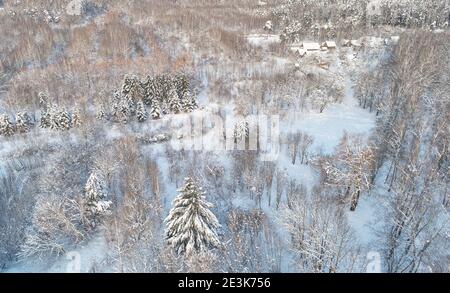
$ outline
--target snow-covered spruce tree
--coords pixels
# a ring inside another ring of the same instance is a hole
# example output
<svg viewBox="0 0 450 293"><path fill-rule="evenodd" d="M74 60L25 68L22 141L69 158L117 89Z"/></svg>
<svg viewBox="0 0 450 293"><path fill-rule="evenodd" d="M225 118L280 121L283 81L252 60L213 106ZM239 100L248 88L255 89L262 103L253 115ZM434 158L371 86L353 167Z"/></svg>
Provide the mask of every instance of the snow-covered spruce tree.
<svg viewBox="0 0 450 293"><path fill-rule="evenodd" d="M153 100L156 99L157 93L156 89L155 82L154 78L150 76L147 76L146 80L143 84L144 92L143 102L147 105L149 106L151 105Z"/></svg>
<svg viewBox="0 0 450 293"><path fill-rule="evenodd" d="M135 112L136 111L134 103L132 99L128 96L128 97L121 95L120 91L116 90L113 95L112 102L111 112L113 119L117 122L123 123L127 123L129 120L131 116L133 111Z"/></svg>
<svg viewBox="0 0 450 293"><path fill-rule="evenodd" d="M165 220L166 226L166 238L168 242L175 250L179 254L193 255L191 253L199 253L221 245L216 231L220 226L216 216L209 210L214 206L206 200L202 188L198 186L191 178L186 178L183 187L178 190L179 194L173 202L173 206Z"/></svg>
<svg viewBox="0 0 450 293"><path fill-rule="evenodd" d="M164 100L164 90L165 86L164 84L165 82L163 77L161 76L163 75L157 75L159 76L155 76L152 80L152 87L153 101L158 101L160 102Z"/></svg>
<svg viewBox="0 0 450 293"><path fill-rule="evenodd" d="M12 136L14 133L15 132L14 125L11 121L9 116L6 114L2 114L0 117L0 135L5 136Z"/></svg>
<svg viewBox="0 0 450 293"><path fill-rule="evenodd" d="M125 75L122 85L121 93L124 95L128 94L131 90L132 85L134 77L127 75L126 77Z"/></svg>
<svg viewBox="0 0 450 293"><path fill-rule="evenodd" d="M169 107L171 112L176 114L180 112L181 110L181 106L179 97L175 87L172 87L169 92L168 97L169 95Z"/></svg>
<svg viewBox="0 0 450 293"><path fill-rule="evenodd" d="M33 125L33 122L30 116L27 112L18 112L16 116L16 128L19 133L24 133L28 132Z"/></svg>
<svg viewBox="0 0 450 293"><path fill-rule="evenodd" d="M169 93L170 89L174 86L172 76L169 74L165 73L157 76L154 78L156 94L155 98L161 102L168 102L169 98Z"/></svg>
<svg viewBox="0 0 450 293"><path fill-rule="evenodd" d="M187 90L187 91L183 93L183 95L181 99L181 103L182 109L184 112L191 112L198 107L194 97L193 96L190 90Z"/></svg>
<svg viewBox="0 0 450 293"><path fill-rule="evenodd" d="M58 129L61 130L69 130L72 126L72 122L70 114L66 109L62 109L62 110L58 112L57 116L55 118L57 121Z"/></svg>
<svg viewBox="0 0 450 293"><path fill-rule="evenodd" d="M148 118L148 114L144 104L142 101L140 101L137 103L137 107L136 112L137 118L139 122L143 122L147 120Z"/></svg>
<svg viewBox="0 0 450 293"><path fill-rule="evenodd" d="M126 76L123 83L121 92L122 96L127 102L131 114L134 115L136 110L136 105L138 101L143 99L145 95L145 90L137 76L131 75L133 76Z"/></svg>
<svg viewBox="0 0 450 293"><path fill-rule="evenodd" d="M124 107L127 107L129 109L127 110L129 114L127 115L131 116L135 115L136 111L136 103L134 99L129 95L127 95L122 97L122 111Z"/></svg>
<svg viewBox="0 0 450 293"><path fill-rule="evenodd" d="M189 80L186 74L182 73L183 74L177 74L175 77L175 87L176 85L178 95L181 97L190 89L190 85Z"/></svg>
<svg viewBox="0 0 450 293"><path fill-rule="evenodd" d="M80 110L77 106L74 111L72 117L72 121L73 127L80 127L82 124L82 120Z"/></svg>
<svg viewBox="0 0 450 293"><path fill-rule="evenodd" d="M121 97L121 99L119 103L118 112L118 121L122 123L127 123L129 119L132 114L132 110L133 106L130 104L131 100L127 98Z"/></svg>
<svg viewBox="0 0 450 293"><path fill-rule="evenodd" d="M100 104L96 110L96 119L102 121L106 121L107 119L107 115L104 105Z"/></svg>
<svg viewBox="0 0 450 293"><path fill-rule="evenodd" d="M156 100L152 103L151 107L151 111L150 114L153 120L154 119L159 119L161 115L160 112L161 111L160 108L159 102L156 101Z"/></svg>
<svg viewBox="0 0 450 293"><path fill-rule="evenodd" d="M39 104L41 108L45 113L46 111L47 113L48 109L47 105L48 106L50 101L49 97L46 93L42 92L39 92L38 95L39 100Z"/></svg>
<svg viewBox="0 0 450 293"><path fill-rule="evenodd" d="M170 104L169 106L168 102L164 101L160 103L160 112L165 115L170 113Z"/></svg>
<svg viewBox="0 0 450 293"><path fill-rule="evenodd" d="M189 91L186 92L179 96L180 98L180 102L181 110L184 112L190 112L187 109L188 102L189 96Z"/></svg>
<svg viewBox="0 0 450 293"><path fill-rule="evenodd" d="M142 100L143 96L139 95L139 98L132 97L135 87L140 86L140 81L136 78L126 77L121 91L117 90L114 92L113 99L112 110L112 114L115 120L121 123L127 123L130 119L130 117L136 114L136 101ZM139 85L136 85L137 82Z"/></svg>
<svg viewBox="0 0 450 293"><path fill-rule="evenodd" d="M172 75L168 73L162 75L162 82L161 84L163 93L163 97L164 101L168 102L169 98L169 95L171 88L175 86L174 83L174 79Z"/></svg>
<svg viewBox="0 0 450 293"><path fill-rule="evenodd" d="M119 90L115 90L112 96L111 101L111 114L112 118L116 121L119 121L120 113L119 109L120 107L120 100L121 102L120 92Z"/></svg>
<svg viewBox="0 0 450 293"><path fill-rule="evenodd" d="M51 124L51 116L49 112L45 111L41 113L40 122L40 128L50 128Z"/></svg>
<svg viewBox="0 0 450 293"><path fill-rule="evenodd" d="M108 194L106 184L104 177L101 173L97 171L93 171L90 175L86 184L85 187L84 201L85 211L87 214L88 223L91 227L95 227L99 221L102 216L109 214L110 207L112 202L106 200Z"/></svg>
<svg viewBox="0 0 450 293"><path fill-rule="evenodd" d="M192 112L194 110L198 108L198 104L197 103L196 98L189 90L187 93L187 101L186 110L187 108L188 112Z"/></svg>
<svg viewBox="0 0 450 293"><path fill-rule="evenodd" d="M59 122L59 111L56 105L52 104L51 104L47 106L47 111L49 119L49 125L50 129L55 130L56 130L60 129Z"/></svg>

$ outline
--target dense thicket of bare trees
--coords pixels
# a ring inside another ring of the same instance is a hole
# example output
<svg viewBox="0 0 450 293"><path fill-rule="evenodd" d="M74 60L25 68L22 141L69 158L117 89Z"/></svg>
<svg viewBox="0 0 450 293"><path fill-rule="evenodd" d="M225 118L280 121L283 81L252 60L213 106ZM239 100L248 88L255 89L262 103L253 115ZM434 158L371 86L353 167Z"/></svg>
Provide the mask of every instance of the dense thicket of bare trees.
<svg viewBox="0 0 450 293"><path fill-rule="evenodd" d="M362 269L360 261L363 261L364 256L360 253L354 237L347 222L344 209L340 206L336 204L334 199L329 194L331 190L322 190L318 189L309 195L302 195L289 205L285 207L285 212L283 215L283 220L290 234L293 252L295 253L295 262L300 272L326 272L328 273L357 271Z"/></svg>
<svg viewBox="0 0 450 293"><path fill-rule="evenodd" d="M282 30L282 38L286 41L295 41L307 36L314 36L323 39L330 38L343 37L382 25L398 26L412 28L444 28L448 26L448 13L450 4L444 0L429 1L417 0L402 0L396 1L382 0L378 1L340 0L321 0L317 1L293 0L287 0L274 7L270 13L275 21L275 26Z"/></svg>
<svg viewBox="0 0 450 293"><path fill-rule="evenodd" d="M390 77L385 89L386 96L383 102L382 115L378 125L376 143L379 147L376 154L378 175L382 177L392 197L387 199L389 208L386 232L386 248L387 270L393 272L412 272L425 270L424 266L433 266L425 262L427 251L434 245L441 246L443 230L448 229L448 223L442 220L448 210L448 142L448 126L450 122L448 114L450 103L448 98L449 88L448 56L446 46L450 38L447 33L436 35L419 32L404 35L402 40L395 48L384 70Z"/></svg>
<svg viewBox="0 0 450 293"><path fill-rule="evenodd" d="M341 197L345 200L349 199L350 203L350 210L354 211L358 203L361 194L370 191L372 184L372 179L375 167L375 151L373 146L369 146L363 141L362 137L357 135L351 136L345 133L333 156L328 158L323 158L320 162L320 166L324 176L325 183L333 186L337 188Z"/></svg>

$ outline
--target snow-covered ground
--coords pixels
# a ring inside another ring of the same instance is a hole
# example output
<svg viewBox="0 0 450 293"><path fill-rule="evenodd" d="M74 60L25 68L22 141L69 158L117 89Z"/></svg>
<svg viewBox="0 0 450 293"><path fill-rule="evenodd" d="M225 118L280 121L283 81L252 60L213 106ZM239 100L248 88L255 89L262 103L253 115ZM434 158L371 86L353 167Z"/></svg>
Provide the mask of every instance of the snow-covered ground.
<svg viewBox="0 0 450 293"><path fill-rule="evenodd" d="M95 265L102 263L105 259L108 249L107 245L103 236L102 235L98 235L87 243L73 250L67 252L59 257L55 260L53 259L50 263L48 260L40 259L28 260L25 262L19 262L8 268L7 273L86 273L93 272L91 268L95 268Z"/></svg>

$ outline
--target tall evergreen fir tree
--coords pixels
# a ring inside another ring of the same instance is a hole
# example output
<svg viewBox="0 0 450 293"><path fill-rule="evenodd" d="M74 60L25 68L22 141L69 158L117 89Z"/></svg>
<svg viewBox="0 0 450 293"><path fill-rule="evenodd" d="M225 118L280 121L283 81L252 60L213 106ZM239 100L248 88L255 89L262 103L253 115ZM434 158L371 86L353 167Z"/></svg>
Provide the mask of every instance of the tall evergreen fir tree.
<svg viewBox="0 0 450 293"><path fill-rule="evenodd" d="M122 94L126 94L130 92L131 88L132 78L130 75L126 75L124 78L122 85L121 92L122 90Z"/></svg>
<svg viewBox="0 0 450 293"><path fill-rule="evenodd" d="M118 118L119 122L123 123L127 123L129 119L132 114L130 104L130 100L123 97L121 97L119 104Z"/></svg>
<svg viewBox="0 0 450 293"><path fill-rule="evenodd" d="M167 101L164 101L160 103L160 112L163 114L169 114L170 112L170 106Z"/></svg>
<svg viewBox="0 0 450 293"><path fill-rule="evenodd" d="M179 73L181 74L177 74L174 78L174 84L176 87L177 93L181 100L189 90L190 92L190 84L188 76L184 73Z"/></svg>
<svg viewBox="0 0 450 293"><path fill-rule="evenodd" d="M2 114L0 117L0 135L5 136L12 136L14 133L14 125L11 121L9 116L6 114Z"/></svg>
<svg viewBox="0 0 450 293"><path fill-rule="evenodd" d="M182 101L182 108L184 112L191 112L197 108L198 108L198 106L195 98L189 90L188 90L183 94Z"/></svg>
<svg viewBox="0 0 450 293"><path fill-rule="evenodd" d="M50 128L51 124L51 116L49 112L47 111L45 111L41 113L40 122L40 128Z"/></svg>
<svg viewBox="0 0 450 293"><path fill-rule="evenodd" d="M116 121L120 121L120 107L121 99L120 92L119 90L115 90L112 97L111 106L111 114L114 120Z"/></svg>
<svg viewBox="0 0 450 293"><path fill-rule="evenodd" d="M152 116L152 119L159 119L161 114L160 112L161 110L159 105L161 104L155 100L152 104L151 107L151 111L150 115Z"/></svg>
<svg viewBox="0 0 450 293"><path fill-rule="evenodd" d="M156 95L155 81L153 77L149 76L147 76L146 80L143 86L144 88L144 92L145 92L143 100L144 103L149 106L151 105L153 100L155 99Z"/></svg>
<svg viewBox="0 0 450 293"><path fill-rule="evenodd" d="M134 115L136 110L136 105L138 101L144 99L145 95L145 90L137 76L132 75L130 76L126 76L123 83L122 88L121 95L122 93L122 98L126 100L128 104L131 115Z"/></svg>
<svg viewBox="0 0 450 293"><path fill-rule="evenodd" d="M197 253L220 246L220 241L218 237L217 230L220 226L216 216L209 210L214 206L206 200L202 188L198 186L191 178L186 178L183 187L178 190L179 194L172 203L173 206L165 220L166 226L166 238L168 242L175 250L179 254L191 255L193 253Z"/></svg>
<svg viewBox="0 0 450 293"><path fill-rule="evenodd" d="M172 78L169 74L165 73L166 74L158 75L156 78L157 83L156 86L157 90L158 88L158 93L160 101L165 101L167 102L169 98L169 92L173 84Z"/></svg>
<svg viewBox="0 0 450 293"><path fill-rule="evenodd" d="M50 100L47 94L43 92L39 92L38 95L39 101L39 105L43 111L47 112L48 110L47 106L49 105Z"/></svg>
<svg viewBox="0 0 450 293"><path fill-rule="evenodd" d="M181 107L180 100L175 87L172 87L169 93L169 105L170 111L174 113L178 113L181 111Z"/></svg>
<svg viewBox="0 0 450 293"><path fill-rule="evenodd" d="M189 109L191 109L191 111L192 111L198 108L198 104L197 103L196 97L195 95L191 93L190 95L189 104Z"/></svg>
<svg viewBox="0 0 450 293"><path fill-rule="evenodd" d="M71 117L69 113L66 109L62 109L62 110L58 112L57 116L54 118L57 119L58 130L69 130L72 126L72 122Z"/></svg>
<svg viewBox="0 0 450 293"><path fill-rule="evenodd" d="M59 112L57 107L53 104L47 106L48 110L50 124L50 128L53 130L57 130L60 128L59 123Z"/></svg>
<svg viewBox="0 0 450 293"><path fill-rule="evenodd" d="M142 101L139 101L137 104L137 108L136 112L137 118L139 122L143 122L147 120L148 118L148 114L144 104Z"/></svg>
<svg viewBox="0 0 450 293"><path fill-rule="evenodd" d="M190 112L189 109L190 92L188 91L184 93L183 94L181 98L181 105L183 112Z"/></svg>
<svg viewBox="0 0 450 293"><path fill-rule="evenodd" d="M153 79L153 101L155 101L162 102L164 99L165 98L164 93L164 83L165 83L164 79L162 75L159 75L154 78Z"/></svg>
<svg viewBox="0 0 450 293"><path fill-rule="evenodd" d="M72 121L73 127L80 127L82 124L82 120L80 110L78 107L76 107L73 113L72 117Z"/></svg>
<svg viewBox="0 0 450 293"><path fill-rule="evenodd" d="M95 227L99 221L99 217L105 215L109 214L110 207L112 203L111 201L107 201L106 199L108 195L106 184L104 177L101 173L97 171L93 171L90 175L87 182L85 186L84 203L85 207L85 211L87 214L88 223L91 227Z"/></svg>
<svg viewBox="0 0 450 293"><path fill-rule="evenodd" d="M129 116L131 116L135 115L136 111L136 103L134 99L133 99L131 95L125 95L127 96L122 96L122 107L127 107L128 109Z"/></svg>

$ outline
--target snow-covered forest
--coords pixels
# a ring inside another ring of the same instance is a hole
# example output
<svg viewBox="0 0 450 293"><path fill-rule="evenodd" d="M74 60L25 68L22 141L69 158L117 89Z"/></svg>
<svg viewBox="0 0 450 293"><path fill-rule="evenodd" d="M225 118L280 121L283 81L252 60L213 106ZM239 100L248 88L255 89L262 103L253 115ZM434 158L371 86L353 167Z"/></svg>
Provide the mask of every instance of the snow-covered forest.
<svg viewBox="0 0 450 293"><path fill-rule="evenodd" d="M139 0L0 0L0 272L311 272L315 273L356 272L389 272L400 273L449 272L450 266L450 149L450 1L444 0Z"/></svg>

